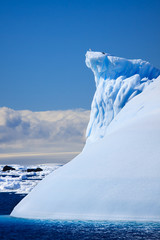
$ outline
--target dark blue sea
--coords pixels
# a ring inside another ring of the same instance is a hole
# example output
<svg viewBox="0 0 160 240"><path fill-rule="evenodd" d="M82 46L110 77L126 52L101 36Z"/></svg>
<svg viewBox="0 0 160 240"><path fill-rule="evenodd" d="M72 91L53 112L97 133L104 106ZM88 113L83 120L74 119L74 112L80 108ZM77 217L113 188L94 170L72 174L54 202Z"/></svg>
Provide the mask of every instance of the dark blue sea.
<svg viewBox="0 0 160 240"><path fill-rule="evenodd" d="M159 240L160 238L160 222L142 222L108 221L78 221L38 220L34 220L15 218L9 216L9 215L13 208L25 195L21 195L12 193L0 193L0 240L12 240L16 239L21 240L25 239L30 240L34 239L61 240L80 240L105 239L109 240L112 239L117 240L122 239L133 240L150 240L154 239Z"/></svg>

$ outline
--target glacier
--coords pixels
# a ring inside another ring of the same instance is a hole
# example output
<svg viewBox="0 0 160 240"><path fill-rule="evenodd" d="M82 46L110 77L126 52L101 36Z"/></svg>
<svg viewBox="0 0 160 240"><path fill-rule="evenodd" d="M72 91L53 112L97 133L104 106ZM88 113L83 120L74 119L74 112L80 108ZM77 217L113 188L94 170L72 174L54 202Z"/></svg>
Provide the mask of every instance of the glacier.
<svg viewBox="0 0 160 240"><path fill-rule="evenodd" d="M88 51L86 54L86 64L94 73L96 85L96 91L92 103L90 119L86 133L87 137L86 144L82 152L78 156L68 163L47 176L15 207L10 216L29 218L56 219L106 220L160 220L160 115L160 70L156 69L148 62L140 60L129 60L109 55L105 53Z"/></svg>

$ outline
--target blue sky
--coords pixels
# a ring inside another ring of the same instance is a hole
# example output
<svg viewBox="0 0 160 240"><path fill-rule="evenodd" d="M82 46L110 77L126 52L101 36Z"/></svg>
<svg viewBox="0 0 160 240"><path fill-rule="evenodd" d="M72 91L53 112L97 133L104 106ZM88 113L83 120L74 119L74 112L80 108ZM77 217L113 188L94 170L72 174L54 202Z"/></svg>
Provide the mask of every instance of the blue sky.
<svg viewBox="0 0 160 240"><path fill-rule="evenodd" d="M92 72L85 66L85 53L90 48L96 51L102 51L119 56L129 58L141 58L150 62L155 66L160 68L160 0L137 0L131 1L112 0L108 1L98 0L69 1L61 0L58 1L40 0L13 1L3 0L0 3L0 76L1 82L0 105L12 108L16 110L29 109L33 111L83 108L90 109L92 98L95 90L95 86Z"/></svg>

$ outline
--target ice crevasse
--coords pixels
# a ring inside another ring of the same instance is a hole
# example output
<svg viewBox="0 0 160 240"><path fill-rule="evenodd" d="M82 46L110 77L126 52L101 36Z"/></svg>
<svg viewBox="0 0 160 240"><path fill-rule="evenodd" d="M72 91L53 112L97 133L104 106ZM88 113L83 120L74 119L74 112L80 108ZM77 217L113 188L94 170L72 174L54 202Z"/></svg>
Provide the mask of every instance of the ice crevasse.
<svg viewBox="0 0 160 240"><path fill-rule="evenodd" d="M30 218L100 220L160 220L160 76L160 70L156 69L148 62L140 60L129 60L109 55L104 53L88 51L86 54L86 64L94 73L96 85L96 91L92 103L90 119L86 133L87 137L86 144L81 154L67 164L50 174L37 185L14 209L11 214L12 216Z"/></svg>

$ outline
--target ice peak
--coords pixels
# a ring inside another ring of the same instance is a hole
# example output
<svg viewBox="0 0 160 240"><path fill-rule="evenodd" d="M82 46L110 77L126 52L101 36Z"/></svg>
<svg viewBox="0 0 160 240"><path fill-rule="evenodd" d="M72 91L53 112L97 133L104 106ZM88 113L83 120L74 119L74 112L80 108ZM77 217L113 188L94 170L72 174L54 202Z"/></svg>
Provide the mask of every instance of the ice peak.
<svg viewBox="0 0 160 240"><path fill-rule="evenodd" d="M147 77L148 79L152 79L158 77L160 74L160 70L154 67L148 62L144 61L140 59L127 59L110 55L109 53L99 52L87 51L86 56L86 63L87 67L91 68L95 76L96 85L98 85L101 77L105 80L108 79L115 79L119 77L119 76L123 76L126 78L136 74L139 74L141 78Z"/></svg>
<svg viewBox="0 0 160 240"><path fill-rule="evenodd" d="M97 88L93 99L91 110L91 114L90 121L88 126L86 136L92 141L103 137L108 126L114 118L125 105L129 101L134 97L143 91L145 87L151 83L153 78L157 78L160 74L160 70L154 67L148 62L138 59L133 60L112 56L109 53L88 51L86 54L86 64L93 72L95 77L96 87Z"/></svg>

